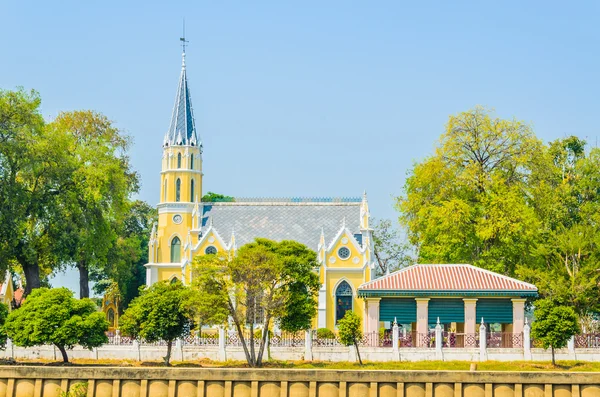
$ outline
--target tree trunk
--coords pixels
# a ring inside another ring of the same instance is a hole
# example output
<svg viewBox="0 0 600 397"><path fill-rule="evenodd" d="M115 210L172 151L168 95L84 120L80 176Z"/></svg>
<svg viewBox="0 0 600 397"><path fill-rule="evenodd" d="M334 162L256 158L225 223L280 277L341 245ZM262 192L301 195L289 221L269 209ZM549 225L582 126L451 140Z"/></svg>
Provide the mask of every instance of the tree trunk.
<svg viewBox="0 0 600 397"><path fill-rule="evenodd" d="M555 366L556 366L555 359L555 351L554 346L551 346L552 360L552 365Z"/></svg>
<svg viewBox="0 0 600 397"><path fill-rule="evenodd" d="M172 346L173 341L172 340L168 340L170 341L167 341L167 353L165 357L164 358L165 364L166 366L170 366L170 361Z"/></svg>
<svg viewBox="0 0 600 397"><path fill-rule="evenodd" d="M57 349L58 348L62 355L63 361L64 363L68 363L68 356L65 347L61 345L56 345Z"/></svg>
<svg viewBox="0 0 600 397"><path fill-rule="evenodd" d="M38 263L26 263L23 261L19 261L22 267L25 277L25 284L24 295L26 296L30 294L32 290L36 288L40 288L41 284L40 279L40 272Z"/></svg>
<svg viewBox="0 0 600 397"><path fill-rule="evenodd" d="M261 339L257 361L257 367L261 367L263 359L265 346L267 345L267 341L269 337L269 331L268 331L270 323L270 316L267 316L267 317L264 322L264 327Z"/></svg>
<svg viewBox="0 0 600 397"><path fill-rule="evenodd" d="M359 363L361 366L363 365L359 350L358 344L357 344L356 340L354 340L354 344L356 351L359 362Z"/></svg>
<svg viewBox="0 0 600 397"><path fill-rule="evenodd" d="M89 271L84 260L82 260L77 262L77 267L79 271L79 279L80 295L80 299L85 298L89 298Z"/></svg>

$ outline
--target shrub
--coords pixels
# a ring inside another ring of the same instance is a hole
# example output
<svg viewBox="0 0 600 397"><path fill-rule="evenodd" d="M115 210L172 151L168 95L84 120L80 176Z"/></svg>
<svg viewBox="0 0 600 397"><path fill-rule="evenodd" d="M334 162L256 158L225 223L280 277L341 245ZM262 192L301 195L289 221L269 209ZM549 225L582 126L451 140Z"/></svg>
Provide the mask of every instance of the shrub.
<svg viewBox="0 0 600 397"><path fill-rule="evenodd" d="M97 305L90 299L75 299L72 292L66 288L49 289L45 288L37 288L32 291L20 308L11 312L6 320L5 329L8 335L17 346L27 347L46 344L53 344L58 348L62 355L64 362L68 362L66 349L70 349L77 344L89 349L96 347L108 342L107 336L108 324L103 313L97 311Z"/></svg>
<svg viewBox="0 0 600 397"><path fill-rule="evenodd" d="M336 336L334 332L326 328L321 328L317 329L317 338L322 339L334 339Z"/></svg>

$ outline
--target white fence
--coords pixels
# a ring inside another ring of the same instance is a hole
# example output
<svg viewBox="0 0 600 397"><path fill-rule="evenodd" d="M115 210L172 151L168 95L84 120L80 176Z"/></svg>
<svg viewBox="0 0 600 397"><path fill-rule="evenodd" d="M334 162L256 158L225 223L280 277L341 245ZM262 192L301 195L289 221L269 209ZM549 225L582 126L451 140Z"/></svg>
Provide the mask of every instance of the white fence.
<svg viewBox="0 0 600 397"><path fill-rule="evenodd" d="M359 343L361 358L368 361L421 361L425 360L462 361L484 361L488 360L507 361L530 360L541 361L550 360L551 352L533 346L529 334L529 325L523 334L511 334L489 333L482 326L478 335L444 333L439 326L434 332L424 335L409 336L400 334L395 326L391 335L367 334ZM276 360L339 361L357 361L355 348L343 346L337 338L331 339L317 338L315 332L303 332L292 334L274 334L268 340L268 358ZM207 358L215 361L236 360L245 360L241 339L235 332L228 332L221 329L217 333L197 334L175 341L172 352L172 359L178 361L189 361ZM80 347L68 351L69 358L92 359L114 359L144 361L152 361L161 360L166 353L166 343L143 343L117 334L109 336L109 343L91 351ZM575 336L570 342L568 348L557 350L557 359L564 360L600 361L600 335L588 335ZM60 353L54 346L42 346L30 348L23 348L15 346L9 341L4 355L17 359L61 359Z"/></svg>

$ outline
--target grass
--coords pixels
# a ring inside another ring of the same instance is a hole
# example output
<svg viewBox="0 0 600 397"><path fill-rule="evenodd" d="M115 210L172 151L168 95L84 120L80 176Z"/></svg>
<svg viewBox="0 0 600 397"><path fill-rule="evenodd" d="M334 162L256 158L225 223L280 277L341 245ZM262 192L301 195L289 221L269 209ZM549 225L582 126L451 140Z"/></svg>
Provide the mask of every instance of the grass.
<svg viewBox="0 0 600 397"><path fill-rule="evenodd" d="M469 371L472 363L467 361L428 361L410 362L406 361L396 362L365 362L362 367L357 363L348 362L288 361L270 361L265 363L264 368L287 369L315 369L338 370L440 370ZM558 361L555 367L549 362L530 362L520 361L510 362L488 361L475 363L478 371L506 371L529 372L551 371L556 372L600 372L600 362ZM161 367L165 365L161 361L151 361L139 362L131 360L107 360L75 359L68 365L77 366L108 366L131 367ZM173 367L201 368L249 368L245 361L234 361L218 362L205 359L201 360L180 362L176 361L171 362ZM20 361L1 363L12 365L44 365L49 366L64 365L60 362L45 360L18 360Z"/></svg>

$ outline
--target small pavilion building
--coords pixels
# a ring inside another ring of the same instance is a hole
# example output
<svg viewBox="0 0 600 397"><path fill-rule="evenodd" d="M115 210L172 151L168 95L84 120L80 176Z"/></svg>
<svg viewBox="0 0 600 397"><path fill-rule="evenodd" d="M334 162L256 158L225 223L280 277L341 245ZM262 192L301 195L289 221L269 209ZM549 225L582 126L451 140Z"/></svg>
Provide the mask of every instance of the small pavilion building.
<svg viewBox="0 0 600 397"><path fill-rule="evenodd" d="M464 335L477 335L481 321L506 334L522 334L525 322L525 303L528 297L537 296L537 288L531 284L467 264L417 264L363 284L358 289L358 297L365 299L365 332L377 332L382 327L389 328L395 320L405 333L410 331L415 346L424 346L423 338L439 321L446 331ZM475 337L464 339L475 341Z"/></svg>

